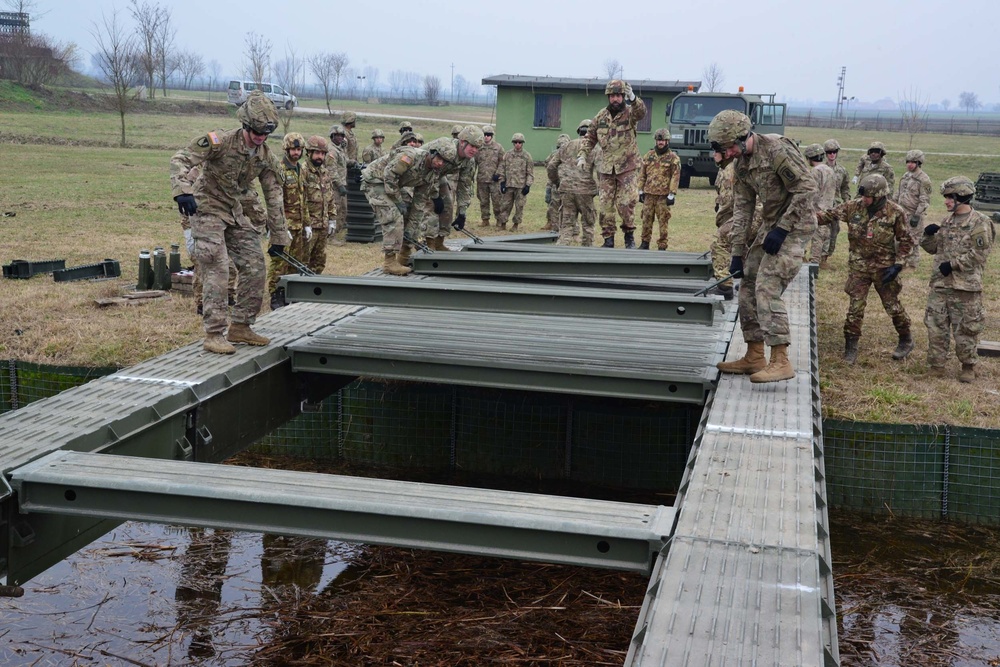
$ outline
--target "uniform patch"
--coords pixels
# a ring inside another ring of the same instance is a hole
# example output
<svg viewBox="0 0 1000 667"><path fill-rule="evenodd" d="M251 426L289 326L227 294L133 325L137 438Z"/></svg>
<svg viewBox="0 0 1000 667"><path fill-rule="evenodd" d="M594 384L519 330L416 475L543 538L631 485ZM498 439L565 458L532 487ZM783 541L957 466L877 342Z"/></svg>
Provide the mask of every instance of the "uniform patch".
<svg viewBox="0 0 1000 667"><path fill-rule="evenodd" d="M199 147L204 148L208 148L209 146L209 141L207 137L202 137L196 142Z"/></svg>
<svg viewBox="0 0 1000 667"><path fill-rule="evenodd" d="M207 136L213 145L220 145L221 141L218 136L215 132L209 132Z"/></svg>
<svg viewBox="0 0 1000 667"><path fill-rule="evenodd" d="M405 154L404 154L400 156L400 161L404 162L409 165L412 165L413 161L413 160L409 155Z"/></svg>
<svg viewBox="0 0 1000 667"><path fill-rule="evenodd" d="M975 240L978 247L982 248L985 245L983 236L977 236Z"/></svg>

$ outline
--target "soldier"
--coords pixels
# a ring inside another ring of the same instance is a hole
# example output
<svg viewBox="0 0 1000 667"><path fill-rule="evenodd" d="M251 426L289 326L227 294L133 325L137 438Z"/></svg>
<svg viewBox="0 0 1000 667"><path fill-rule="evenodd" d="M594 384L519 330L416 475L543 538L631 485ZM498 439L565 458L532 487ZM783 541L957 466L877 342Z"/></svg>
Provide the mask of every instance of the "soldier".
<svg viewBox="0 0 1000 667"><path fill-rule="evenodd" d="M608 98L608 105L599 111L588 131L580 150L577 165L584 169L586 155L599 145L602 150L602 157L598 162L600 210L600 222L604 239L603 247L613 248L615 232L615 210L621 216L626 248L634 248L634 210L638 198L637 173L639 166L639 157L636 139L637 123L646 116L646 108L641 98L637 98L628 83L614 78L606 86L605 93Z"/></svg>
<svg viewBox="0 0 1000 667"><path fill-rule="evenodd" d="M827 139L823 145L828 167L833 168L836 178L836 184L834 206L840 205L850 199L849 177L845 168L838 163L838 155L841 148L838 142L834 139ZM839 221L835 221L830 227L829 241L823 253L824 258L828 258L834 254L839 233ZM830 268L828 262L822 260L819 267L824 270Z"/></svg>
<svg viewBox="0 0 1000 667"><path fill-rule="evenodd" d="M741 328L749 349L741 360L717 364L722 372L749 374L752 383L781 381L793 378L795 374L787 355L790 338L787 314L781 295L800 269L805 247L815 229L816 181L793 141L779 135L760 135L753 133L750 119L739 111L725 110L716 115L708 126L708 139L721 167L735 159L732 253L729 273L744 279L739 295L739 309ZM755 203L759 198L763 203L762 224L753 238L748 234L755 212ZM765 365L764 344L771 346L770 360Z"/></svg>
<svg viewBox="0 0 1000 667"><path fill-rule="evenodd" d="M306 144L305 138L299 133L293 132L285 135L283 140L284 156L281 162L281 172L283 188L284 213L291 240L285 252L300 262L308 261L310 242L313 235L305 193L305 171L300 163ZM270 262L267 281L267 290L270 296L270 306L272 311L285 306L284 289L277 289L278 277L298 272L281 258L272 256Z"/></svg>
<svg viewBox="0 0 1000 667"><path fill-rule="evenodd" d="M638 185L639 192L638 199L643 204L642 215L642 232L640 249L649 250L654 220L659 219L659 235L657 243L658 250L665 251L668 246L668 226L678 187L681 169L679 157L669 149L669 131L665 128L661 128L654 133L655 147L646 153L641 163Z"/></svg>
<svg viewBox="0 0 1000 667"><path fill-rule="evenodd" d="M582 223L582 245L587 248L593 245L595 217L594 198L597 194L597 184L595 178L593 161L596 151L589 153L583 170L577 167L577 156L591 121L585 118L579 125L577 129L578 138L568 142L558 150L547 166L547 174L558 190L561 200L558 245L569 245L578 241L581 235L580 225L577 221L578 215Z"/></svg>
<svg viewBox="0 0 1000 667"><path fill-rule="evenodd" d="M354 132L357 117L355 113L348 111L343 114L342 122L345 132L345 151L347 158L347 164L349 168L358 167L358 142Z"/></svg>
<svg viewBox="0 0 1000 667"><path fill-rule="evenodd" d="M514 133L511 141L513 149L505 153L498 169L500 188L502 199L501 211L498 215L498 227L504 230L512 209L514 213L512 229L516 231L522 221L525 199L533 182L533 160L529 152L523 149L525 141L524 135L520 133Z"/></svg>
<svg viewBox="0 0 1000 667"><path fill-rule="evenodd" d="M865 156L860 159L852 182L857 184L861 178L870 173L879 173L886 179L889 189L890 200L894 194L894 172L892 167L885 158L886 154L885 148L882 142L874 141L871 144Z"/></svg>
<svg viewBox="0 0 1000 667"><path fill-rule="evenodd" d="M460 230L465 228L467 208L471 202L475 168L475 159L484 144L484 135L479 127L468 125L461 129L457 137L451 140L457 157L455 161L447 160L441 171L441 181L439 190L450 189L454 192L454 201L449 208L443 197L439 195L439 201L433 201L435 216L429 217L427 233L428 244L432 250L447 251L444 241L450 233L450 228ZM437 138L427 146L442 140ZM448 178L453 174L457 175L452 181ZM454 218L449 217L454 211ZM404 252L404 259L408 256Z"/></svg>
<svg viewBox="0 0 1000 667"><path fill-rule="evenodd" d="M817 212L834 208L836 183L837 177L833 170L824 163L824 149L822 145L815 143L806 147L803 153L813 170L813 174L817 182L818 195L817 202ZM823 254L829 243L830 225L818 225L811 241L811 249L808 261L823 266L826 258Z"/></svg>
<svg viewBox="0 0 1000 667"><path fill-rule="evenodd" d="M911 322L898 298L902 287L898 276L902 269L903 258L910 252L912 242L907 231L905 212L888 198L888 184L880 174L870 173L863 178L859 186L859 197L819 214L819 223L825 226L837 219L847 222L849 246L848 276L845 289L850 301L844 325L845 346L844 359L849 365L856 362L867 298L873 285L898 335L898 344L892 355L892 359L903 360L914 348L911 332Z"/></svg>
<svg viewBox="0 0 1000 667"><path fill-rule="evenodd" d="M365 164L372 162L388 153L387 149L383 147L385 136L383 131L379 129L374 129L371 134L371 143L362 151L362 160Z"/></svg>
<svg viewBox="0 0 1000 667"><path fill-rule="evenodd" d="M413 128L412 124L408 121L402 121L399 126L399 134L402 135L408 132L413 132Z"/></svg>
<svg viewBox="0 0 1000 667"><path fill-rule="evenodd" d="M337 188L333 179L333 174L326 161L329 148L327 140L321 136L313 135L307 140L306 147L308 161L306 165L306 200L312 225L313 236L309 244L307 266L316 273L321 273L325 270L327 257L326 251L327 239L335 233L336 225L336 196Z"/></svg>
<svg viewBox="0 0 1000 667"><path fill-rule="evenodd" d="M434 213L437 217L437 225L430 220L427 229L426 243L431 249L446 251L450 250L444 245L444 240L448 235L449 227L456 217L455 213L456 195L459 175L458 171L447 171L442 177L438 198L432 201ZM464 126L455 124L452 129L451 133L453 141L458 141ZM440 200L440 208L437 200ZM444 230L444 235L440 232Z"/></svg>
<svg viewBox="0 0 1000 667"><path fill-rule="evenodd" d="M476 191L480 204L481 219L480 226L489 228L490 222L490 206L492 201L493 211L499 219L501 204L501 197L499 189L499 167L505 151L499 143L494 140L494 127L490 125L483 125L482 129L484 136L484 144L475 159L476 163Z"/></svg>
<svg viewBox="0 0 1000 667"><path fill-rule="evenodd" d="M919 261L919 244L921 239L922 223L925 214L929 206L929 199L932 187L930 179L922 169L924 154L919 150L910 150L906 155L906 165L907 171L901 178L896 200L907 214L910 235L913 242L913 249L906 262L910 268L917 268Z"/></svg>
<svg viewBox="0 0 1000 667"><path fill-rule="evenodd" d="M546 217L546 223L543 227L543 231L551 231L558 232L560 223L561 197L558 187L558 181L553 179L551 175L548 175L545 193L545 202L547 206ZM569 135L565 134L560 134L557 138L556 146L543 163L548 171L548 166L557 154L561 147L570 141Z"/></svg>
<svg viewBox="0 0 1000 667"><path fill-rule="evenodd" d="M730 259L732 253L731 246L735 164L731 162L723 168L719 170L715 185L717 192L715 203L716 218L715 222L717 229L711 248L714 275L718 281L730 275L729 271ZM732 300L734 294L732 277L715 287L717 291L727 300Z"/></svg>
<svg viewBox="0 0 1000 667"><path fill-rule="evenodd" d="M371 163L363 170L361 188L372 207L383 233L384 271L392 275L406 275L412 271L399 259L407 260L412 248L410 239L416 238L427 202L438 196L441 171L447 163L458 162L458 157L453 140L442 138L429 143L427 149L403 146Z"/></svg>
<svg viewBox="0 0 1000 667"><path fill-rule="evenodd" d="M176 153L171 160L171 178L172 194L181 213L191 216L200 211L191 221L194 255L204 282L203 302L206 337L203 347L208 352L230 354L235 352L232 342L241 342L253 345L266 345L271 341L250 328L262 306L265 276L264 256L261 250L261 230L246 215L240 200L253 185L253 179L260 179L267 206L271 250L284 248L291 240L284 219L281 183L278 164L265 143L268 135L276 129L279 120L273 104L262 92L253 91L236 113L243 127L237 130L207 133ZM230 258L236 266L239 276L236 301L227 335L223 336L229 320L226 304L228 270ZM195 183L189 179L190 169L200 164L204 170Z"/></svg>
<svg viewBox="0 0 1000 667"><path fill-rule="evenodd" d="M924 230L920 246L935 257L924 320L928 330L928 347L927 362L932 374L940 378L946 375L945 364L949 355L950 337L954 333L956 354L962 365L959 382L972 383L976 376L978 338L985 325L985 314L982 302L983 270L995 239L995 230L991 220L969 205L975 193L975 185L967 177L957 176L946 180L940 187L948 214L939 224L930 224Z"/></svg>
<svg viewBox="0 0 1000 667"><path fill-rule="evenodd" d="M460 133L464 126L459 124L454 124L451 130L451 135L453 139L458 139L458 134Z"/></svg>
<svg viewBox="0 0 1000 667"><path fill-rule="evenodd" d="M327 160L327 164L330 169L337 192L335 196L336 224L336 233L342 236L346 235L347 223L347 183L348 161L346 150L346 130L341 124L335 124L331 126L330 135L331 144ZM343 245L343 241L335 241L335 245Z"/></svg>

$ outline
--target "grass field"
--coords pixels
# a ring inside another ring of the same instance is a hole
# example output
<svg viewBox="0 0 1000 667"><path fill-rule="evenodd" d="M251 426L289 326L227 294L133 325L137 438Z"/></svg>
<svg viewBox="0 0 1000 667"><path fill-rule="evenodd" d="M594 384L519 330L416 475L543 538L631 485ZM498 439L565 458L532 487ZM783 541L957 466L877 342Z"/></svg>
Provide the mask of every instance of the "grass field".
<svg viewBox="0 0 1000 667"><path fill-rule="evenodd" d="M0 220L4 240L0 260L66 258L68 267L114 257L122 262L122 280L55 284L44 276L27 281L4 280L0 294L0 357L56 364L127 366L199 338L202 332L191 301L182 297L125 308L97 309L93 299L123 293L135 286L138 250L182 242L176 206L170 196L168 161L175 150L205 130L236 126L232 112L193 114L139 113L128 116L129 148L118 148L118 117L102 111L59 111L26 99L7 107L0 139L0 210L17 214ZM822 398L826 416L876 421L996 426L1000 402L1000 361L983 358L976 385L959 385L955 379L937 380L926 375L926 332L922 319L931 262L925 255L918 270L903 272L903 302L914 324L916 351L902 364L888 358L897 338L875 294L870 297L858 365L849 368L839 360L843 345L842 326L848 300L842 290L846 274L846 235L842 233L831 271L820 274L817 291ZM918 135L913 145L931 153L925 168L935 184L956 173L976 177L980 171L996 169L1000 138ZM674 250L704 251L714 235L713 192L705 179L693 179L691 188L680 192L670 228L670 247ZM326 273L356 275L380 265L381 253L377 246L352 244L330 248ZM858 132L789 128L789 135L805 144L835 136L845 148L843 158L849 170L873 137ZM987 327L982 339L1000 341L998 253L994 253L986 274ZM544 169L536 168L536 182L526 206L524 227L533 232L544 225ZM296 114L291 128L304 134L327 135L331 119L325 115ZM899 179L908 135L881 135ZM449 132L450 123L414 123L428 140ZM357 132L362 147L375 124L362 117ZM439 107L407 107L408 115L438 116ZM944 216L943 199L935 193L929 218ZM537 161L545 158L552 146L526 146ZM473 230L478 219L478 202L474 199L469 218ZM387 122L380 125L391 138L396 128Z"/></svg>

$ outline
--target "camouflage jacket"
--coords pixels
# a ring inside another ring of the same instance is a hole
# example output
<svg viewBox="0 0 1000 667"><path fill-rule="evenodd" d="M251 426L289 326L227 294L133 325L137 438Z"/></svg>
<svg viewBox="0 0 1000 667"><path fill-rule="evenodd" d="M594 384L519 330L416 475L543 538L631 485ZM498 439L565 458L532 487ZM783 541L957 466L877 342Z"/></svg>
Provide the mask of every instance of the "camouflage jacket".
<svg viewBox="0 0 1000 667"><path fill-rule="evenodd" d="M329 167L324 163L317 167L311 160L307 160L305 166L305 195L310 219L313 224L323 224L327 221L336 218L337 214L334 194L336 189Z"/></svg>
<svg viewBox="0 0 1000 667"><path fill-rule="evenodd" d="M260 227L244 210L243 203L254 189L254 179L259 180L264 193L267 209L267 225L272 243L287 245L291 240L284 215L280 166L266 143L253 149L247 146L243 129L224 131L210 132L196 139L173 156L170 163L171 190L174 197L183 194L194 194L200 213L218 217L227 224L248 227L262 232ZM201 165L201 173L195 180L191 179L192 168Z"/></svg>
<svg viewBox="0 0 1000 667"><path fill-rule="evenodd" d="M511 188L515 187L520 188L526 185L530 187L533 183L533 173L534 165L532 157L528 151L522 149L521 151L513 150L507 151L504 155L498 170L501 182Z"/></svg>
<svg viewBox="0 0 1000 667"><path fill-rule="evenodd" d="M826 164L821 163L813 167L813 174L817 181L818 197L817 202L818 210L827 210L831 208L835 205L837 177L834 171Z"/></svg>
<svg viewBox="0 0 1000 667"><path fill-rule="evenodd" d="M765 235L773 228L779 227L787 231L801 231L808 233L815 228L815 213L817 185L809 167L794 143L785 137L774 134L753 134L753 153L735 159L732 251L734 256L742 256L747 248L762 243ZM758 200L763 205L762 222L756 235L749 235Z"/></svg>
<svg viewBox="0 0 1000 667"><path fill-rule="evenodd" d="M834 161L832 168L836 176L835 185L835 198L834 205L838 205L851 199L850 190L850 178L846 169L838 163ZM828 161L826 166L831 166Z"/></svg>
<svg viewBox="0 0 1000 667"><path fill-rule="evenodd" d="M917 225L921 222L929 206L932 187L930 179L922 169L918 168L912 172L907 171L901 178L896 200L909 216L918 218Z"/></svg>
<svg viewBox="0 0 1000 667"><path fill-rule="evenodd" d="M455 194L456 214L465 215L473 195L473 185L476 167L475 158L462 158L459 150L460 140L454 138L456 152L459 156L457 163L446 163L439 173L442 183L447 180ZM457 173L457 180L447 177Z"/></svg>
<svg viewBox="0 0 1000 667"><path fill-rule="evenodd" d="M362 173L364 186L382 185L388 198L393 202L408 201L403 191L404 188L413 188L415 194L418 189L431 198L438 197L440 180L439 172L430 169L430 154L425 149L402 146L367 166Z"/></svg>
<svg viewBox="0 0 1000 667"><path fill-rule="evenodd" d="M606 106L599 111L591 124L582 144L579 155L585 155L593 150L595 145L600 145L604 153L598 167L601 174L617 174L629 172L639 168L639 157L636 139L636 129L638 122L646 116L646 108L641 98L637 96L634 102L614 116Z"/></svg>
<svg viewBox="0 0 1000 667"><path fill-rule="evenodd" d="M558 178L553 178L552 174L548 170L549 165L560 151L558 147L553 150L545 160L544 164L546 168L547 180L547 187L550 186L554 194L558 187Z"/></svg>
<svg viewBox="0 0 1000 667"><path fill-rule="evenodd" d="M872 173L881 174L887 182L889 191L890 198L894 197L895 191L894 182L894 172L892 167L884 156L878 163L873 163L866 154L861 159L856 170L856 174L860 180L865 176Z"/></svg>
<svg viewBox="0 0 1000 667"><path fill-rule="evenodd" d="M719 172L716 179L716 184L717 196L715 200L716 208L716 227L721 227L732 219L733 214L734 184L735 162L732 162Z"/></svg>
<svg viewBox="0 0 1000 667"><path fill-rule="evenodd" d="M305 180L306 174L301 162L292 163L285 157L281 162L284 208L286 219L289 229L299 230L310 224L305 192Z"/></svg>
<svg viewBox="0 0 1000 667"><path fill-rule="evenodd" d="M850 271L867 272L885 268L901 262L913 250L913 242L907 230L907 216L899 205L887 199L883 207L871 216L862 199L856 198L829 210L820 212L818 216L819 224L831 224L836 220L844 221L848 224L849 256L848 267Z"/></svg>
<svg viewBox="0 0 1000 667"><path fill-rule="evenodd" d="M357 165L358 160L358 141L352 128L345 128L345 152L347 160L347 164L349 167Z"/></svg>
<svg viewBox="0 0 1000 667"><path fill-rule="evenodd" d="M982 292L982 273L995 239L995 230L989 217L973 209L970 213L961 215L950 214L941 221L939 231L932 235L924 234L919 245L929 253L935 256L935 263L929 283L931 288L949 288L963 291ZM951 262L952 272L948 277L943 275L938 267L945 261Z"/></svg>
<svg viewBox="0 0 1000 667"><path fill-rule="evenodd" d="M571 194L596 195L598 191L595 176L595 168L593 162L596 151L589 153L583 169L577 168L577 158L583 139L577 138L569 142L557 151L548 164L546 168L548 178L558 187L560 194Z"/></svg>
<svg viewBox="0 0 1000 667"><path fill-rule="evenodd" d="M327 160L327 165L331 170L334 182L338 188L342 185L346 187L348 163L346 149L346 145L338 146L331 142Z"/></svg>
<svg viewBox="0 0 1000 667"><path fill-rule="evenodd" d="M680 160L676 153L668 149L663 155L657 154L655 149L651 149L642 157L638 186L639 190L650 195L663 195L676 194L678 188L681 169Z"/></svg>
<svg viewBox="0 0 1000 667"><path fill-rule="evenodd" d="M381 145L377 145L372 142L362 151L362 161L367 164L376 160L389 152L389 149L385 147L384 143Z"/></svg>
<svg viewBox="0 0 1000 667"><path fill-rule="evenodd" d="M494 174L498 173L499 167L506 149L494 140L489 143L484 145L479 151L475 159L477 168L476 177L476 182L484 182L491 181Z"/></svg>

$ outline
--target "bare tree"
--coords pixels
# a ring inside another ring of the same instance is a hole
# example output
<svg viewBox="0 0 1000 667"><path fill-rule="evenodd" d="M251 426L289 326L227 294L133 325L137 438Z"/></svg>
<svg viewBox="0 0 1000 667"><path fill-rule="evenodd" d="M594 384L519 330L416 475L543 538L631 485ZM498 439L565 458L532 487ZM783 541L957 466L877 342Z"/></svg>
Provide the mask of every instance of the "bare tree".
<svg viewBox="0 0 1000 667"><path fill-rule="evenodd" d="M341 81L346 74L350 60L346 53L340 52L331 54L331 65L333 69L335 86L334 85L335 96L339 98ZM353 76L349 76L349 84L353 86L354 80Z"/></svg>
<svg viewBox="0 0 1000 667"><path fill-rule="evenodd" d="M326 106L328 113L332 115L331 100L334 90L334 80L335 76L333 59L335 54L323 53L312 56L309 60L309 67L312 74L320 83L323 89Z"/></svg>
<svg viewBox="0 0 1000 667"><path fill-rule="evenodd" d="M472 84L462 75L457 75L454 80L452 95L455 100L456 104L460 104L464 100L468 101L468 100L472 95Z"/></svg>
<svg viewBox="0 0 1000 667"><path fill-rule="evenodd" d="M245 37L244 48L244 56L246 61L244 65L244 75L258 85L266 81L270 75L272 43L264 37L253 32L248 32Z"/></svg>
<svg viewBox="0 0 1000 667"><path fill-rule="evenodd" d="M438 104L441 88L441 82L439 77L430 75L426 75L423 79L424 92L424 96L428 104L432 106Z"/></svg>
<svg viewBox="0 0 1000 667"><path fill-rule="evenodd" d="M102 13L102 24L94 24L92 31L97 47L98 65L105 81L113 88L113 96L110 96L111 105L120 116L121 136L121 147L126 146L125 118L138 99L133 87L136 78L144 68L141 48L137 48L135 37L127 33L118 18L118 12L114 10L110 17Z"/></svg>
<svg viewBox="0 0 1000 667"><path fill-rule="evenodd" d="M275 68L277 83L289 93L297 98L299 90L298 84L305 64L290 45L286 50L286 57L277 64ZM296 108L289 102L284 109L279 111L284 133L288 132Z"/></svg>
<svg viewBox="0 0 1000 667"><path fill-rule="evenodd" d="M44 34L32 33L29 26L31 21L41 18L45 14L35 12L37 4L34 0L5 0L4 4L15 14L22 15L27 19L27 23L22 30L12 26L7 28L2 36L3 47L0 51L0 78L13 80L25 86L36 88L52 82L55 78L69 70L75 60L79 57L76 45L72 42L63 44L54 41Z"/></svg>
<svg viewBox="0 0 1000 667"><path fill-rule="evenodd" d="M962 92L959 97L959 107L965 109L967 114L969 114L979 109L982 105L976 93L972 92Z"/></svg>
<svg viewBox="0 0 1000 667"><path fill-rule="evenodd" d="M157 46L157 37L163 17L163 11L158 5L145 2L140 4L139 0L130 0L130 12L136 24L137 48L141 61L141 66L145 76L145 84L151 99L155 96L155 78L158 67Z"/></svg>
<svg viewBox="0 0 1000 667"><path fill-rule="evenodd" d="M903 128L909 136L908 148L912 148L914 136L918 133L923 132L926 128L927 115L929 103L927 99L921 96L919 88L912 88L900 95L899 104Z"/></svg>
<svg viewBox="0 0 1000 667"><path fill-rule="evenodd" d="M725 81L725 75L718 63L713 61L710 65L705 68L702 75L703 80L703 87L706 92L722 92Z"/></svg>
<svg viewBox="0 0 1000 667"><path fill-rule="evenodd" d="M376 89L378 88L379 82L379 69L372 66L366 66L364 69L362 74L364 78L365 90L365 96L369 98L373 97Z"/></svg>
<svg viewBox="0 0 1000 667"><path fill-rule="evenodd" d="M402 96L402 91L405 89L406 75L402 70L393 70L389 75L390 96L394 98Z"/></svg>
<svg viewBox="0 0 1000 667"><path fill-rule="evenodd" d="M950 99L946 98L940 102L940 106L946 111L950 108L951 104L951 103Z"/></svg>
<svg viewBox="0 0 1000 667"><path fill-rule="evenodd" d="M217 85L221 75L221 65L218 61L213 59L208 63L209 85L209 100L212 100L212 95Z"/></svg>
<svg viewBox="0 0 1000 667"><path fill-rule="evenodd" d="M610 58L604 61L605 74L606 73L608 79L619 78L623 76L623 67L617 59Z"/></svg>
<svg viewBox="0 0 1000 667"><path fill-rule="evenodd" d="M408 95L413 99L418 99L420 95L420 90L422 83L422 78L417 72L407 71L404 75L405 84L404 89L404 98Z"/></svg>
<svg viewBox="0 0 1000 667"><path fill-rule="evenodd" d="M167 93L167 82L178 68L178 62L174 53L176 32L171 23L171 15L169 9L162 7L160 11L161 19L155 37L157 67L164 97Z"/></svg>
<svg viewBox="0 0 1000 667"><path fill-rule="evenodd" d="M203 57L199 54L188 51L182 51L177 56L178 70L183 80L183 86L186 90L191 88L196 78L202 75L205 71L205 65Z"/></svg>

